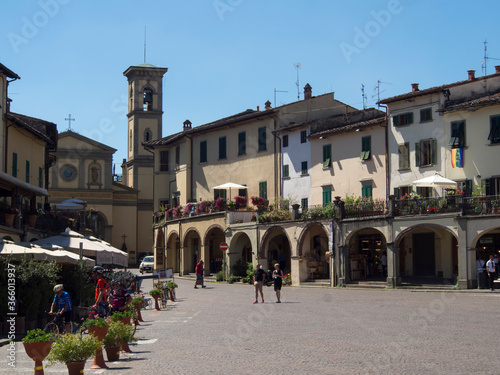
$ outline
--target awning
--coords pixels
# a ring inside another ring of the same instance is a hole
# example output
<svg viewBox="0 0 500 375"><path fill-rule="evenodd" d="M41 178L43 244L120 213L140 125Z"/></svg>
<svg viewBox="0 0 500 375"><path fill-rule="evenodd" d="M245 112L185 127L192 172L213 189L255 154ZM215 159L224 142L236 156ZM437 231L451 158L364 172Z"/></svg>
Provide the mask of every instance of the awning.
<svg viewBox="0 0 500 375"><path fill-rule="evenodd" d="M46 189L40 188L18 179L4 172L0 171L0 187L4 188L11 191L13 187L17 189L17 195L28 197L35 196L33 195L40 196L49 196L49 195Z"/></svg>

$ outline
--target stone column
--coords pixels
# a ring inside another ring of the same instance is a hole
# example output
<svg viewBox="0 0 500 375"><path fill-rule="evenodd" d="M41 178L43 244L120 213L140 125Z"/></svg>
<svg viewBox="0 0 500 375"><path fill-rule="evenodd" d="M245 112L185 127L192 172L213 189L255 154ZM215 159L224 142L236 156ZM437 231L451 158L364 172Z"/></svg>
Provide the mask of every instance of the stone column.
<svg viewBox="0 0 500 375"><path fill-rule="evenodd" d="M387 286L393 288L400 284L401 280L400 281L399 264L399 247L394 246L394 242L386 243L387 251Z"/></svg>
<svg viewBox="0 0 500 375"><path fill-rule="evenodd" d="M200 250L201 254L198 254L198 259L202 259L204 263L204 276L208 276L210 275L210 271L209 252L209 244L202 244Z"/></svg>
<svg viewBox="0 0 500 375"><path fill-rule="evenodd" d="M300 257L298 256L291 256L291 261L290 259L291 265L291 273L290 271L292 281L292 285L298 286L301 285L300 278Z"/></svg>
<svg viewBox="0 0 500 375"><path fill-rule="evenodd" d="M346 282L350 282L350 278L347 271L347 265L349 261L349 246L345 245L341 246L336 245L336 249L337 255L335 258L337 262L336 267L337 272L338 276L338 283L337 285L341 286L345 286Z"/></svg>
<svg viewBox="0 0 500 375"><path fill-rule="evenodd" d="M477 275L475 263L476 253L475 249L469 249L467 246L467 220L458 216L457 220L458 238L458 286L460 289L477 288ZM469 260L471 256L474 261L472 271L469 266Z"/></svg>

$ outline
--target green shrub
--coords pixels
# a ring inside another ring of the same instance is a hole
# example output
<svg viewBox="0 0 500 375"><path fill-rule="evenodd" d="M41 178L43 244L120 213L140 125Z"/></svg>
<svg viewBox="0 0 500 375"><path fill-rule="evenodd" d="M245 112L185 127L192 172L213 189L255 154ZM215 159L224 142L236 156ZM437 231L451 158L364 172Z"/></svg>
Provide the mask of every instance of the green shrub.
<svg viewBox="0 0 500 375"><path fill-rule="evenodd" d="M97 338L94 335L66 334L58 337L58 338L52 345L51 350L47 359L50 363L57 362L67 363L70 362L82 362L93 356L96 350L101 349L101 344Z"/></svg>
<svg viewBox="0 0 500 375"><path fill-rule="evenodd" d="M216 277L216 281L223 281L224 279L224 275L223 271L219 271L218 273L217 271Z"/></svg>

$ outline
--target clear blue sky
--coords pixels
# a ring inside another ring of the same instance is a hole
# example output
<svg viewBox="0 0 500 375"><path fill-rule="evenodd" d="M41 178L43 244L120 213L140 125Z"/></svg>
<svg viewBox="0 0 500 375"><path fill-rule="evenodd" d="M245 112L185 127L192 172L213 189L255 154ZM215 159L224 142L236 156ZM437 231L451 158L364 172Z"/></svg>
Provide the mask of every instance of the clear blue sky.
<svg viewBox="0 0 500 375"><path fill-rule="evenodd" d="M68 129L68 113L77 120L71 125L74 130L117 149L113 159L118 168L126 154L126 106L127 80L122 74L129 66L143 63L144 28L147 27L147 63L169 68L164 78L164 101L163 136L180 131L184 120L189 119L196 126L258 106L262 109L268 99L274 104L274 90L286 91L277 94L277 105L297 101L297 71L293 65L300 62L299 78L301 98L304 84L311 83L314 96L334 91L336 99L362 109L361 84L365 85L368 106L375 106L377 81L381 80L381 99L411 91L411 83L419 83L421 89L467 79L467 69L476 69L476 76L482 75L484 40L488 40L488 56L500 58L499 22L500 2L496 0L471 1L405 0L348 1L328 0L192 0L188 1L76 0L2 1L0 29L0 61L22 78L9 86L12 111L55 122L60 132ZM493 73L500 60L489 59L488 74Z"/></svg>

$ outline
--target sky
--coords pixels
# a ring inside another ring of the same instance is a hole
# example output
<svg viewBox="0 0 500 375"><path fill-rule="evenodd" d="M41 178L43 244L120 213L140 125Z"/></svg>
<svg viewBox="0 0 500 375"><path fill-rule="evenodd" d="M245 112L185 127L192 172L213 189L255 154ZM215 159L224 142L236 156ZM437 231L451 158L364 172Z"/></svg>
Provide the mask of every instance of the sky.
<svg viewBox="0 0 500 375"><path fill-rule="evenodd" d="M194 127L250 109L264 108L264 103L269 99L274 107L302 99L305 83L311 84L313 96L335 91L335 99L359 109L363 108L362 84L365 90L365 107L376 107L377 100L409 92L413 83L418 83L422 89L467 79L467 70L474 69L477 77L483 75L484 41L487 40L487 74L493 74L495 65L500 65L500 43L498 18L500 2L492 0L478 2L427 0L308 0L147 0L20 0L2 2L0 17L0 62L22 77L9 85L9 96L12 100L11 111L56 123L60 132L67 130L69 115L76 120L70 123L72 130L117 149L114 159L118 173L127 148L127 79L122 74L128 67L143 63L146 39L146 63L168 68L163 80L163 136L181 131L183 122L188 118Z"/></svg>

